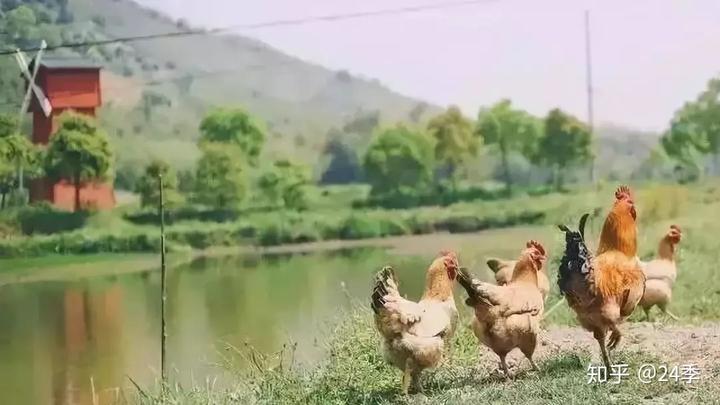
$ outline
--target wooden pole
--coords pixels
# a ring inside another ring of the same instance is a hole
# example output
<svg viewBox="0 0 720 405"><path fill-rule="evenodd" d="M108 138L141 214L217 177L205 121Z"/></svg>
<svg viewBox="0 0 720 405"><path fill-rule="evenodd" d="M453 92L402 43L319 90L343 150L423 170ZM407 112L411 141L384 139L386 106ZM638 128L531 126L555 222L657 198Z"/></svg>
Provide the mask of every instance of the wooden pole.
<svg viewBox="0 0 720 405"><path fill-rule="evenodd" d="M162 174L158 174L158 178L160 203L159 204L160 227L161 233L160 245L161 253L161 338L161 377L164 385L167 384L166 361L166 341L167 337L166 324L166 301L167 297L166 292L166 257L165 234L164 211L164 187Z"/></svg>
<svg viewBox="0 0 720 405"><path fill-rule="evenodd" d="M591 135L594 135L594 108L592 74L592 60L591 45L590 22L590 10L585 10L585 34L586 56L586 71L587 93L588 124ZM591 156L590 161L590 179L593 184L595 181L595 156Z"/></svg>

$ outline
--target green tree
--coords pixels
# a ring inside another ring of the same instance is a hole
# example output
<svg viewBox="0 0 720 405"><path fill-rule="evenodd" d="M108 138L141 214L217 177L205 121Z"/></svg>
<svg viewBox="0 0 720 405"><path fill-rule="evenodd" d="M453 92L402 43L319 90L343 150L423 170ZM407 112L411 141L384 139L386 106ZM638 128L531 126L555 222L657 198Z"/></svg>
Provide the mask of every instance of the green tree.
<svg viewBox="0 0 720 405"><path fill-rule="evenodd" d="M242 153L237 146L215 143L204 143L203 148L203 153L197 165L195 179L195 190L194 201L219 209L236 209L244 199L246 192L246 185L245 170L242 163Z"/></svg>
<svg viewBox="0 0 720 405"><path fill-rule="evenodd" d="M545 127L543 136L539 139L538 146L534 156L534 161L552 168L556 187L561 190L564 180L564 171L571 167L581 165L588 162L592 155L591 148L592 136L587 125L576 118L558 109L552 109L545 120Z"/></svg>
<svg viewBox="0 0 720 405"><path fill-rule="evenodd" d="M19 188L21 184L20 177L29 178L38 174L38 152L34 145L23 135L17 131L18 127L18 122L12 115L0 114L0 160L4 160L4 167L3 171L5 179L2 189L7 190L11 184L15 184ZM8 168L13 168L15 172L15 179L8 181L7 174Z"/></svg>
<svg viewBox="0 0 720 405"><path fill-rule="evenodd" d="M171 207L180 203L181 199L178 190L178 180L175 173L167 162L157 159L148 164L143 175L138 179L136 191L140 194L142 207L156 207L159 201L159 177L161 174L163 179L164 199L166 204Z"/></svg>
<svg viewBox="0 0 720 405"><path fill-rule="evenodd" d="M156 107L160 107L165 106L169 107L173 104L170 99L163 95L154 91L143 91L140 102L139 107L143 114L143 116L146 122L150 122L153 112Z"/></svg>
<svg viewBox="0 0 720 405"><path fill-rule="evenodd" d="M12 39L16 41L26 40L31 38L36 28L37 22L35 14L31 7L24 5L20 5L20 6L8 12L5 17L5 29Z"/></svg>
<svg viewBox="0 0 720 405"><path fill-rule="evenodd" d="M282 203L285 208L299 210L306 208L307 204L307 187L310 182L310 177L306 168L286 160L281 160L274 163L273 168L262 175L258 182L258 186L267 200L274 204Z"/></svg>
<svg viewBox="0 0 720 405"><path fill-rule="evenodd" d="M244 110L240 108L232 108L230 109L218 109L212 112L203 119L200 126L200 130L201 134L200 143L216 143L235 144L251 162L249 163L255 164L260 153L264 142L266 138L265 128Z"/></svg>
<svg viewBox="0 0 720 405"><path fill-rule="evenodd" d="M364 157L363 165L367 179L372 187L371 191L373 195L382 196L399 196L416 195L427 190L432 181L434 162L434 154L432 141L426 134L412 130L402 125L398 125L382 131L374 138Z"/></svg>
<svg viewBox="0 0 720 405"><path fill-rule="evenodd" d="M47 151L45 166L47 174L55 180L65 179L75 186L75 211L80 210L80 190L83 184L92 181L107 178L111 173L111 167L113 156L107 135L98 127L96 121L89 117L73 113L66 113L61 116L58 131L50 139Z"/></svg>
<svg viewBox="0 0 720 405"><path fill-rule="evenodd" d="M512 191L512 175L510 167L509 156L512 152L519 152L529 159L533 156L534 147L540 134L538 120L525 111L513 108L511 101L506 99L500 101L487 109L482 109L479 113L475 133L483 139L486 145L493 145L500 154L504 180L508 192Z"/></svg>
<svg viewBox="0 0 720 405"><path fill-rule="evenodd" d="M445 165L448 171L453 187L456 187L456 176L457 168L464 164L468 159L477 154L478 146L478 139L474 137L472 123L464 117L458 107L452 105L447 111L433 118L428 125L428 132L435 140L435 158L437 163Z"/></svg>
<svg viewBox="0 0 720 405"><path fill-rule="evenodd" d="M696 166L699 153L700 154L713 156L713 167L715 174L720 174L720 78L716 78L709 81L706 88L695 101L686 103L675 115L668 130L662 138L662 144L666 152L670 156L686 166Z"/></svg>
<svg viewBox="0 0 720 405"><path fill-rule="evenodd" d="M4 209L6 206L7 195L10 193L15 185L16 176L14 166L7 160L2 156L0 156L0 209Z"/></svg>

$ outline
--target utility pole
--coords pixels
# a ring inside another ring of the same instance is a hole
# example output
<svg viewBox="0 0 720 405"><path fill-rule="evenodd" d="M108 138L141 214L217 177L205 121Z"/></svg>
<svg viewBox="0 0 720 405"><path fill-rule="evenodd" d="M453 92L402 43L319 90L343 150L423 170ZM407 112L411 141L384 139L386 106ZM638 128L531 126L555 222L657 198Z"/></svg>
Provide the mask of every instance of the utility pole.
<svg viewBox="0 0 720 405"><path fill-rule="evenodd" d="M164 187L162 174L158 174L159 198L160 199L159 206L160 227L161 235L160 243L161 255L161 376L163 384L163 391L165 388L167 383L166 364L166 341L167 337L166 326L166 254L165 240L164 207Z"/></svg>
<svg viewBox="0 0 720 405"><path fill-rule="evenodd" d="M590 11L585 9L585 34L586 56L586 72L587 94L588 124L591 135L594 135L594 122L593 99L592 70L591 36L590 21ZM595 156L591 154L590 161L590 179L593 184L595 181Z"/></svg>

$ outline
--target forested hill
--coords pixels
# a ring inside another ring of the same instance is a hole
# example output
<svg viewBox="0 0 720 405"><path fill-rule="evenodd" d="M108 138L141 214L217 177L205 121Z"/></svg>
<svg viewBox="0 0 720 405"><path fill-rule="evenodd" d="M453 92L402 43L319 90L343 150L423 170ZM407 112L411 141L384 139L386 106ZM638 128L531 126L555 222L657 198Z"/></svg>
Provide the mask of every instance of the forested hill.
<svg viewBox="0 0 720 405"><path fill-rule="evenodd" d="M292 157L320 167L328 159L318 159L328 147L327 139L340 139L361 151L367 144L369 133L379 125L401 121L423 123L439 111L439 107L395 93L375 80L356 77L346 71L333 71L283 53L260 41L237 35L193 35L188 36L67 49L52 52L56 56L81 56L103 65L103 99L105 104L100 115L103 126L112 137L119 171L138 170L152 157L164 158L177 168L190 168L198 152L195 144L200 120L212 106L241 105L266 123L269 135L265 150L269 159ZM3 50L37 46L43 38L51 45L196 29L187 22L174 20L157 11L143 7L130 0L0 0L0 45ZM597 130L598 168L604 175L633 172L657 143L657 135L636 133L620 128ZM0 111L18 112L22 96L18 67L12 57L0 57Z"/></svg>
<svg viewBox="0 0 720 405"><path fill-rule="evenodd" d="M89 47L57 52L62 55L77 54L90 58L106 66L103 83L106 107L101 117L113 133L121 137L140 135L146 139L192 139L196 137L199 118L212 106L233 104L243 106L264 120L275 137L289 140L290 147L321 148L329 128L340 126L356 115L374 111L382 111L382 121L421 119L435 108L391 91L376 80L359 78L344 71L333 71L285 54L259 41L238 35L196 35ZM52 45L67 42L78 42L194 29L185 21L174 21L157 11L145 8L130 0L2 0L4 31L11 31L3 40L3 47L36 46L42 38ZM19 101L17 71L14 60L6 57L2 62L4 82L14 81L13 92L4 90L0 98L4 110L12 110Z"/></svg>

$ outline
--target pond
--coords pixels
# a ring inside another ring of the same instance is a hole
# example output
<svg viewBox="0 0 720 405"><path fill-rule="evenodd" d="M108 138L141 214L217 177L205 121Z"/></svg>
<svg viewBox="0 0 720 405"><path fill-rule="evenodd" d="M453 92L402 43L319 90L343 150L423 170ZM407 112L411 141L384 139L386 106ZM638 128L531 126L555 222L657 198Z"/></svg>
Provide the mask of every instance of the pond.
<svg viewBox="0 0 720 405"><path fill-rule="evenodd" d="M394 265L402 282L403 292L414 298L421 294L427 260L415 256L391 255L377 248L330 253L262 256L240 256L199 259L171 270L168 275L168 360L173 378L185 384L223 373L218 367L219 353L227 344L242 346L246 341L262 352L274 352L288 342L298 342L297 356L299 361L310 362L323 355L317 341L339 317L342 308L367 304L372 274L387 263ZM92 404L92 389L100 396L100 403L112 402L118 387L130 387L128 376L143 386L153 386L159 374L159 341L160 331L159 270L106 277L94 277L68 281L52 281L4 285L0 290L0 387L4 403L21 404Z"/></svg>
<svg viewBox="0 0 720 405"><path fill-rule="evenodd" d="M421 296L427 265L436 252L445 247L457 248L462 263L485 280L492 277L483 262L487 256L516 257L529 234L548 241L557 231L519 227L464 235L432 235L391 239L384 248L364 248L331 252L213 257L201 258L168 271L168 359L171 378L185 385L204 383L206 377L222 377L223 371L218 364L227 345L242 346L246 342L265 353L277 352L286 343L297 342L296 360L309 363L323 358L322 344L345 309L355 305L368 306L372 275L386 264L394 265L401 283L401 292L413 300ZM0 286L0 391L3 404L92 404L93 386L102 403L112 403L118 388L133 389L129 377L144 387L154 387L160 373L160 273L158 269L141 272L128 272L128 267L147 268L146 258L112 256L96 262L89 258L77 258L82 267L76 274L63 277L61 267L45 268ZM458 286L455 297L463 299Z"/></svg>

